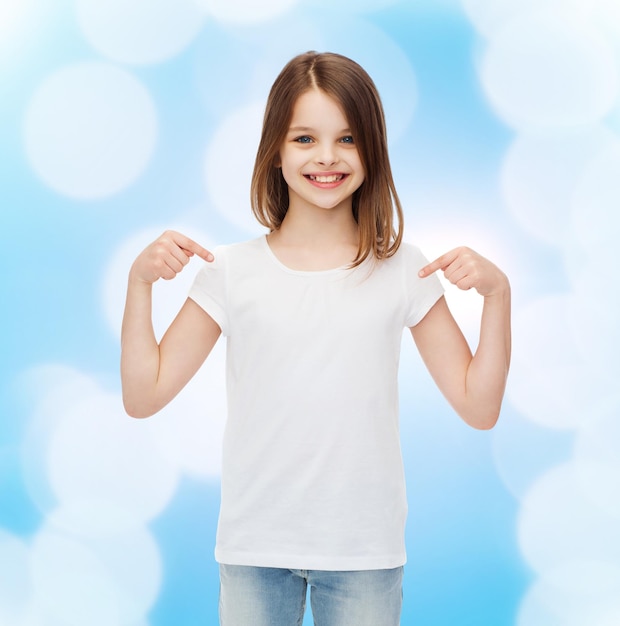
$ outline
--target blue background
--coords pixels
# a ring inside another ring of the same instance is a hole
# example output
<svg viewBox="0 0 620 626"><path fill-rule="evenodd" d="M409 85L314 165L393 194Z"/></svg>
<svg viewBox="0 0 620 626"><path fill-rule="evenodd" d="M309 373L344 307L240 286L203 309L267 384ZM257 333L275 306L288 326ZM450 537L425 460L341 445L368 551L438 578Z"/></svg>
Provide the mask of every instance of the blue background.
<svg viewBox="0 0 620 626"><path fill-rule="evenodd" d="M254 17L250 2L173 2L98 3L87 1L10 2L0 12L0 245L3 303L0 392L0 623L15 626L216 624L218 577L213 551L219 496L217 448L223 420L222 352L184 399L147 424L123 416L118 373L120 320L127 271L136 253L166 227L180 228L207 246L250 238L262 231L252 223L246 192L266 93L280 68L292 55L311 49L339 51L359 61L375 79L385 103L394 172L406 213L407 236L432 258L459 244L472 246L498 263L508 273L514 289L515 359L502 416L494 431L478 432L463 425L436 390L408 338L404 337L401 373L402 442L409 492L408 550L402 623L429 626L578 625L603 626L620 623L620 483L617 375L618 280L613 271L620 186L618 68L620 57L620 12L609 2L524 3L471 1L266 2ZM476 295L448 289L448 300L468 337L475 345L480 304ZM179 306L200 261L194 260L177 284L158 285L164 326ZM91 107L80 108L100 86Z"/></svg>

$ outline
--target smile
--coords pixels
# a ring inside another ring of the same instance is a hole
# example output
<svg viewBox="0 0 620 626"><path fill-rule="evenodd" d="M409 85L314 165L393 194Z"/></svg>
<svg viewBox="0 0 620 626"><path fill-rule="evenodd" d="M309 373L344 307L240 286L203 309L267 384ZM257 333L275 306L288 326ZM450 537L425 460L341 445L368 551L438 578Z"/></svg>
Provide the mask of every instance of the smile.
<svg viewBox="0 0 620 626"><path fill-rule="evenodd" d="M314 182L320 183L327 184L338 182L342 180L345 176L345 174L334 174L332 175L323 175L325 176L317 175L305 175L308 179Z"/></svg>

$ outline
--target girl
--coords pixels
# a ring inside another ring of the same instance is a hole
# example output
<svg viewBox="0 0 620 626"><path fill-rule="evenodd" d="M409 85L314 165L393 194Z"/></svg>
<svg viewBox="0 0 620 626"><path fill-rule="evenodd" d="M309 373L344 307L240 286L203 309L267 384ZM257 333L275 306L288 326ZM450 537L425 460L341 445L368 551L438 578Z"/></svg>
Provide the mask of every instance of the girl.
<svg viewBox="0 0 620 626"><path fill-rule="evenodd" d="M402 211L390 170L383 110L374 84L359 64L336 54L309 52L292 59L277 78L269 95L252 182L252 209L269 234L251 241L218 248L213 254L180 233L166 232L138 256L130 271L122 338L123 401L130 416L145 417L157 412L179 392L199 368L222 333L227 339L228 420L224 439L221 506L215 554L220 566L220 621L225 626L300 625L309 583L314 622L323 626L396 626L400 618L406 499L399 440L397 373L402 330L408 327L430 373L457 413L474 428L490 429L498 419L510 358L510 288L507 278L496 266L467 247L450 251L429 264L417 248L402 242ZM151 288L159 278L172 279L195 254L206 261L178 315L158 345L151 324ZM475 288L484 299L479 345L473 356L443 297L436 270L461 289Z"/></svg>

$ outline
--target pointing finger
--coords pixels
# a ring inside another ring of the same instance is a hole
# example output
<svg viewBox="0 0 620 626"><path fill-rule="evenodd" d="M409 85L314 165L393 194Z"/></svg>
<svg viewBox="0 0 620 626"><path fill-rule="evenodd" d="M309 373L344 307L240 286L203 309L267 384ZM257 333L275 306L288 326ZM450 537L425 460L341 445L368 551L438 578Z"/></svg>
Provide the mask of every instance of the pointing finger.
<svg viewBox="0 0 620 626"><path fill-rule="evenodd" d="M191 253L195 254L204 260L208 262L213 262L214 258L213 254L198 244L190 240L191 244L188 246L183 246L183 249Z"/></svg>
<svg viewBox="0 0 620 626"><path fill-rule="evenodd" d="M423 278L429 276L438 270L442 270L452 263L458 255L458 248L442 255L419 270L418 275Z"/></svg>
<svg viewBox="0 0 620 626"><path fill-rule="evenodd" d="M212 262L214 258L213 254L209 251L191 239L179 233L174 233L173 240L178 246L191 255L195 254L208 262Z"/></svg>

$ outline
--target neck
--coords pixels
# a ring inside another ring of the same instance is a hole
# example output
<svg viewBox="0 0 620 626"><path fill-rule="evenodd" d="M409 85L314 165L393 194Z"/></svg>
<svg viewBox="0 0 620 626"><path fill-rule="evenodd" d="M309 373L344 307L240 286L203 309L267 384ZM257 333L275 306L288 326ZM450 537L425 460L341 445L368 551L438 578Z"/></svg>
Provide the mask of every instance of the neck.
<svg viewBox="0 0 620 626"><path fill-rule="evenodd" d="M357 255L359 243L359 235L358 226L353 217L351 209L347 211L317 209L317 211L297 211L289 209L279 229L271 233L268 237L269 244L274 252L284 264L293 269L308 270L322 270L345 266L351 263Z"/></svg>
<svg viewBox="0 0 620 626"><path fill-rule="evenodd" d="M357 223L353 216L351 205L328 209L315 208L308 210L308 208L300 209L292 203L277 233L277 238L290 245L313 247L327 247L337 245L353 245L357 247L359 240L359 232Z"/></svg>

